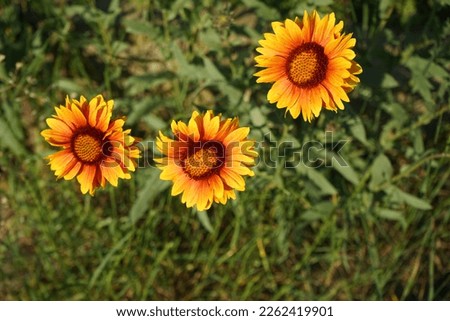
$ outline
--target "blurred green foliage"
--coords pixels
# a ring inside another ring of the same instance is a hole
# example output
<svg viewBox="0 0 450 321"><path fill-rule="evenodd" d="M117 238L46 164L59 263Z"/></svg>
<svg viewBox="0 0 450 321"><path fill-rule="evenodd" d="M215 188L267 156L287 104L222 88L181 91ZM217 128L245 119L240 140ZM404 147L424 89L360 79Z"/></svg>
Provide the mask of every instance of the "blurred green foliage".
<svg viewBox="0 0 450 321"><path fill-rule="evenodd" d="M449 86L450 4L448 0L361 1L357 0L286 1L262 0L199 1L187 0L11 1L0 0L0 220L0 299L43 300L205 299L302 300L392 300L448 300L450 291L450 182L450 127ZM363 68L361 83L351 95L345 110L335 113L326 110L311 124L293 120L265 100L269 85L256 84L254 61L256 44L270 28L270 21L300 16L313 8L324 14L334 11L357 40L357 60ZM247 179L247 190L225 206L214 206L206 213L187 210L177 197L170 197L170 184L159 180L159 170L153 166L153 142L159 130L169 133L171 119L187 119L194 108L203 111L210 108L228 117L239 116L242 125L251 126L251 138L257 140L261 157L254 177ZM55 106L63 102L66 95L91 97L99 93L115 101L117 116L125 115L134 135L144 138L144 157L132 179L98 192L94 198L82 195L75 181L57 181L42 158L53 151L39 135ZM312 141L320 145L315 154L306 155L304 147ZM305 162L306 156L312 156L314 161ZM336 161L338 155L348 166Z"/></svg>

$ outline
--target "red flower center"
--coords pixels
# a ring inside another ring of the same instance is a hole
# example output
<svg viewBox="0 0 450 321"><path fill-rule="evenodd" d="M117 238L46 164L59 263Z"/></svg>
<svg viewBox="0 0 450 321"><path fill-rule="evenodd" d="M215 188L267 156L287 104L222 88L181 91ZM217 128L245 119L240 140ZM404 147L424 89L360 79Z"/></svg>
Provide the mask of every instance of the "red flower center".
<svg viewBox="0 0 450 321"><path fill-rule="evenodd" d="M112 144L108 141L103 141L103 134L96 129L92 128L85 128L77 131L73 136L71 144L72 150L75 155L81 162L90 164L98 162L106 156L109 156L111 153L110 148Z"/></svg>
<svg viewBox="0 0 450 321"><path fill-rule="evenodd" d="M289 80L301 88L312 88L318 85L325 79L328 63L328 58L324 53L324 48L320 45L313 42L303 44L291 52L291 53L287 59L286 68Z"/></svg>
<svg viewBox="0 0 450 321"><path fill-rule="evenodd" d="M210 176L218 171L224 162L224 148L222 144L218 142L209 142L205 143L200 143L200 146L193 146L190 152L184 161L184 170L191 178L196 179L202 179Z"/></svg>

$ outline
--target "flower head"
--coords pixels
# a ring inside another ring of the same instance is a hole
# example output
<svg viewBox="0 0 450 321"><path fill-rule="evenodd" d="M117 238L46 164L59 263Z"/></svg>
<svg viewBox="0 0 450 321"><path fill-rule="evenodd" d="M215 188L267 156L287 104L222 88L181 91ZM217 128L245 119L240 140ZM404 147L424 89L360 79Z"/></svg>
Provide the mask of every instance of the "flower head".
<svg viewBox="0 0 450 321"><path fill-rule="evenodd" d="M331 110L344 109L343 101L349 102L348 94L359 82L357 75L362 72L361 66L354 61L355 53L351 48L355 47L356 41L351 35L342 33L343 25L342 21L336 24L334 12L321 18L315 10L309 15L305 10L303 20L295 19L295 21L288 19L284 22L272 22L273 33L265 33L265 39L259 42L262 47L256 48L260 54L255 59L258 67L266 68L256 73L258 83L274 83L268 93L267 97L270 103L277 103L277 108L286 108L295 120L301 113L305 122L319 116L322 107Z"/></svg>
<svg viewBox="0 0 450 321"><path fill-rule="evenodd" d="M172 196L182 194L181 201L188 207L196 206L198 210L205 210L210 208L213 202L225 204L229 198L235 199L235 190L245 191L244 175L253 176L254 172L249 168L255 164L255 159L258 155L254 148L254 142L246 139L249 133L249 127L239 127L239 122L237 118L231 119L222 119L220 115L214 116L213 111L207 111L204 115L194 111L187 125L181 121L171 123L174 139L168 138L160 132L156 147L166 156L156 160L161 170L160 179L173 181Z"/></svg>
<svg viewBox="0 0 450 321"><path fill-rule="evenodd" d="M56 115L47 119L47 125L51 128L43 130L41 134L49 144L61 148L61 150L48 156L49 164L58 179L62 177L68 181L76 176L81 186L81 192L84 194L88 192L93 195L96 188L105 186L106 181L117 187L119 178L130 179L130 171L135 171L136 159L140 157L140 152L136 145L136 139L130 135L130 130L123 130L124 118L111 120L113 105L113 100L105 101L102 95L98 95L89 102L82 95L79 100L66 98L66 106L55 107Z"/></svg>

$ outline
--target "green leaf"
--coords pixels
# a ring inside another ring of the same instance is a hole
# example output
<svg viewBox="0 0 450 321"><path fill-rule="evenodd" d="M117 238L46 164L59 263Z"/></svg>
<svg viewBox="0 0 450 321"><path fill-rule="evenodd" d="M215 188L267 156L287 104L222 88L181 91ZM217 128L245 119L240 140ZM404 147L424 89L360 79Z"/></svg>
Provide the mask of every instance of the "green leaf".
<svg viewBox="0 0 450 321"><path fill-rule="evenodd" d="M170 81L174 77L173 73L166 71L162 72L139 75L129 77L125 82L125 85L131 95L136 95L145 91L146 90L151 89L166 82Z"/></svg>
<svg viewBox="0 0 450 321"><path fill-rule="evenodd" d="M450 6L450 0L438 0L437 2L442 6Z"/></svg>
<svg viewBox="0 0 450 321"><path fill-rule="evenodd" d="M9 77L8 74L6 70L4 61L6 56L2 54L0 54L0 80L4 81L4 82L8 81Z"/></svg>
<svg viewBox="0 0 450 321"><path fill-rule="evenodd" d="M431 93L433 86L429 79L432 78L443 83L449 79L449 75L445 68L442 67L430 59L426 59L418 56L411 56L405 61L405 65L410 69L412 74L409 83L412 87L413 91L418 93L427 101L432 102L433 100Z"/></svg>
<svg viewBox="0 0 450 321"><path fill-rule="evenodd" d="M388 181L392 176L393 172L393 168L389 159L386 155L380 153L375 159L372 164L371 169L371 180L369 184L369 188L373 190L378 188L382 183Z"/></svg>
<svg viewBox="0 0 450 321"><path fill-rule="evenodd" d="M389 121L383 126L382 131L380 137L380 143L382 147L386 150L389 150L393 148L394 142L392 138L395 134L397 132L403 128L401 124L402 123L399 123L397 119L393 119Z"/></svg>
<svg viewBox="0 0 450 321"><path fill-rule="evenodd" d="M206 74L210 80L215 81L223 81L226 79L225 78L210 59L206 57L203 57L203 60L205 68Z"/></svg>
<svg viewBox="0 0 450 321"><path fill-rule="evenodd" d="M155 28L155 25L147 21L132 19L134 20L124 20L123 23L127 32L133 34L140 34L148 36L149 38L154 39L159 36L160 32L160 28Z"/></svg>
<svg viewBox="0 0 450 321"><path fill-rule="evenodd" d="M77 15L81 15L81 16L85 15L88 10L89 10L87 6L83 5L66 5L68 6L64 6L64 13L68 18L72 18Z"/></svg>
<svg viewBox="0 0 450 321"><path fill-rule="evenodd" d="M144 121L149 125L152 130L161 130L167 128L168 124L168 123L157 116L150 113L149 113L143 117Z"/></svg>
<svg viewBox="0 0 450 321"><path fill-rule="evenodd" d="M216 30L212 28L209 28L199 33L199 37L204 44L208 47L210 51L212 50L216 50L218 51L222 49L222 41L219 34Z"/></svg>
<svg viewBox="0 0 450 321"><path fill-rule="evenodd" d="M394 6L396 1L394 0L382 0L380 1L379 2L379 11L378 9L379 14L379 18L382 20L387 19L389 16L389 14Z"/></svg>
<svg viewBox="0 0 450 321"><path fill-rule="evenodd" d="M173 55L178 65L176 72L179 76L194 80L199 80L204 79L204 68L201 66L196 66L189 63L181 50L177 44L173 43L171 47Z"/></svg>
<svg viewBox="0 0 450 321"><path fill-rule="evenodd" d="M203 227L210 233L213 233L214 231L213 227L208 216L207 211L196 211L197 213L198 218Z"/></svg>
<svg viewBox="0 0 450 321"><path fill-rule="evenodd" d="M441 81L448 80L450 77L450 76L447 70L443 67L436 63L432 61L429 64L428 71L430 76L436 79Z"/></svg>
<svg viewBox="0 0 450 321"><path fill-rule="evenodd" d="M154 169L148 178L143 188L139 191L137 199L134 203L130 211L130 219L133 224L137 222L145 213L148 209L152 201L163 191L170 185L170 182L161 180L159 178L160 171L155 169Z"/></svg>
<svg viewBox="0 0 450 321"><path fill-rule="evenodd" d="M409 120L409 114L401 104L393 102L385 102L381 104L382 109L384 110L392 116L399 124L403 124Z"/></svg>
<svg viewBox="0 0 450 321"><path fill-rule="evenodd" d="M381 84L381 88L388 89L395 88L399 86L399 85L396 79L391 75L387 73L386 72L383 76L383 78Z"/></svg>
<svg viewBox="0 0 450 321"><path fill-rule="evenodd" d="M328 6L332 4L333 4L334 0L315 0L311 1L307 1L317 7Z"/></svg>
<svg viewBox="0 0 450 321"><path fill-rule="evenodd" d="M300 214L303 220L309 221L313 221L321 219L325 219L329 217L334 208L334 205L330 202L321 202L316 204L313 208L309 209L304 212Z"/></svg>
<svg viewBox="0 0 450 321"><path fill-rule="evenodd" d="M217 86L221 92L225 94L228 98L230 103L229 102L230 107L233 107L238 105L242 98L243 94L242 90L240 90L229 84L225 82L222 82L217 84Z"/></svg>
<svg viewBox="0 0 450 321"><path fill-rule="evenodd" d="M433 100L431 94L432 85L428 79L422 74L417 73L413 73L410 82L409 82L412 88L412 91L420 94L425 101L432 102Z"/></svg>
<svg viewBox="0 0 450 321"><path fill-rule="evenodd" d="M255 0L242 0L243 4L248 7L253 8L255 9L258 16L269 20L278 20L280 16L279 15L278 11L268 6L261 1Z"/></svg>
<svg viewBox="0 0 450 321"><path fill-rule="evenodd" d="M333 158L332 161L332 167L342 175L343 177L354 185L358 184L360 179L358 175L354 170L348 163L346 164L341 164Z"/></svg>
<svg viewBox="0 0 450 321"><path fill-rule="evenodd" d="M26 155L26 150L22 143L14 136L12 131L4 120L0 118L0 146L2 146L8 148L15 156L20 157Z"/></svg>
<svg viewBox="0 0 450 321"><path fill-rule="evenodd" d="M129 48L129 43L121 41L114 41L112 44L112 51L114 55L118 55L124 51Z"/></svg>
<svg viewBox="0 0 450 321"><path fill-rule="evenodd" d="M194 6L193 2L184 0L176 0L172 2L172 4L169 11L168 9L167 13L167 18L169 21L174 19L178 16L176 15L182 14L182 11L186 8L191 8L192 10L193 4Z"/></svg>
<svg viewBox="0 0 450 321"><path fill-rule="evenodd" d="M348 125L350 126L350 130L353 136L354 137L363 144L367 146L368 144L365 128L363 123L360 117L356 116L347 121Z"/></svg>
<svg viewBox="0 0 450 321"><path fill-rule="evenodd" d="M46 59L45 52L46 46L43 46L38 49L34 50L33 54L34 58L28 63L24 65L26 69L25 73L30 76L34 76L38 74L42 71L44 63L45 63Z"/></svg>
<svg viewBox="0 0 450 321"><path fill-rule="evenodd" d="M120 0L111 0L109 4L108 12L112 12L116 13L121 11Z"/></svg>
<svg viewBox="0 0 450 321"><path fill-rule="evenodd" d="M422 155L424 152L425 151L424 140L423 141L424 136L420 128L419 128L412 130L411 134L413 137L414 148L414 152L418 155Z"/></svg>
<svg viewBox="0 0 450 321"><path fill-rule="evenodd" d="M151 109L155 106L156 102L153 97L146 97L132 106L132 109L128 116L126 121L127 125L131 125L135 124L138 120L142 118L144 114L148 113Z"/></svg>
<svg viewBox="0 0 450 321"><path fill-rule="evenodd" d="M77 94L81 92L82 92L82 87L76 83L76 82L70 79L69 79L62 78L57 80L53 83L53 87L60 89L64 92L69 93Z"/></svg>
<svg viewBox="0 0 450 321"><path fill-rule="evenodd" d="M307 176L316 186L320 188L322 193L324 194L331 195L337 194L337 190L335 188L329 181L325 176L315 169L311 167L305 167Z"/></svg>
<svg viewBox="0 0 450 321"><path fill-rule="evenodd" d="M2 107L4 114L4 121L8 129L13 136L20 142L24 145L25 138L25 134L23 121L20 114L20 106L17 105L17 101L13 101L11 104L8 100L4 99L2 102Z"/></svg>
<svg viewBox="0 0 450 321"><path fill-rule="evenodd" d="M250 119L254 126L259 127L264 126L262 125L266 124L266 118L264 114L262 113L260 108L252 108L249 113L250 115Z"/></svg>
<svg viewBox="0 0 450 321"><path fill-rule="evenodd" d="M432 209L432 207L430 203L418 197L411 194L405 192L398 188L398 187L391 185L386 191L388 195L389 195L394 199L399 200L415 208L423 210L428 210Z"/></svg>
<svg viewBox="0 0 450 321"><path fill-rule="evenodd" d="M405 218L402 212L390 209L382 208L376 208L375 211L376 215L382 218L390 220L397 221L401 224L403 228L407 228L407 223Z"/></svg>

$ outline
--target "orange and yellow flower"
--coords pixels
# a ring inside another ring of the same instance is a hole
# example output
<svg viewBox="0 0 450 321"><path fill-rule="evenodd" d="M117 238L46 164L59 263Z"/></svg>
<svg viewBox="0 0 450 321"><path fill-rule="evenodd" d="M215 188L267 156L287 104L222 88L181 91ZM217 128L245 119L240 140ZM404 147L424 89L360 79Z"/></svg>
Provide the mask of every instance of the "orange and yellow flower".
<svg viewBox="0 0 450 321"><path fill-rule="evenodd" d="M362 72L361 66L354 61L355 53L352 49L357 41L349 34L341 33L344 25L341 20L337 25L334 13L326 15L321 19L318 13L314 10L310 15L305 11L302 21L297 18L293 21L287 18L284 22L272 22L273 33L264 33L265 39L259 41L261 47L256 49L260 54L255 59L258 67L266 68L256 73L258 83L274 83L268 93L267 98L270 103L276 103L277 108L286 108L295 120L301 113L305 121L309 121L320 114L322 107L331 110L344 109L343 101L349 102L348 94L359 82L357 75Z"/></svg>
<svg viewBox="0 0 450 321"><path fill-rule="evenodd" d="M239 122L237 118L231 119L222 119L221 115L214 116L212 110L202 114L194 111L187 125L181 121L173 121L171 125L174 139L168 138L160 132L157 141L157 149L166 156L156 160L161 170L160 179L173 181L172 196L182 194L181 201L188 207L196 206L199 211L210 209L213 202L225 204L229 198L236 199L235 190L245 191L245 182L243 176L253 176L254 172L249 168L255 164L255 159L258 155L254 148L254 141L248 140L249 127L239 127Z"/></svg>
<svg viewBox="0 0 450 321"><path fill-rule="evenodd" d="M85 195L88 191L92 196L98 187L104 187L107 181L114 186L118 186L118 178L131 179L130 171L135 171L136 159L140 157L140 152L136 145L136 139L130 135L130 130L123 130L124 118L111 120L114 100L105 101L103 96L99 95L88 102L82 95L79 100L66 98L65 106L55 107L56 114L46 120L47 124L50 128L43 130L41 134L49 144L61 148L61 150L48 156L49 164L58 179L72 180L76 176L81 188L81 192Z"/></svg>

